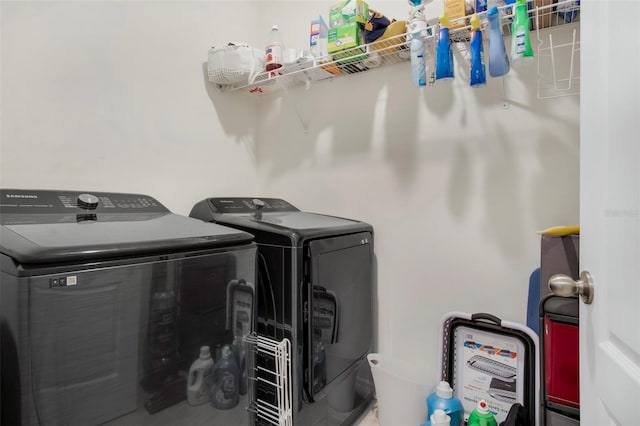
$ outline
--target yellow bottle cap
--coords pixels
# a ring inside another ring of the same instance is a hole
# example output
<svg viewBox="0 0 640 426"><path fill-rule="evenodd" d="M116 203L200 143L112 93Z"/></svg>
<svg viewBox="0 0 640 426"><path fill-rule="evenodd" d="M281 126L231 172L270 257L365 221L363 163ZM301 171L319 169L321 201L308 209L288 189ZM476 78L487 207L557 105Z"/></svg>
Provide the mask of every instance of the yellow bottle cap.
<svg viewBox="0 0 640 426"><path fill-rule="evenodd" d="M439 17L440 26L443 27L449 27L449 20L445 12Z"/></svg>
<svg viewBox="0 0 640 426"><path fill-rule="evenodd" d="M477 14L474 13L470 19L471 26L471 30L476 30L480 29L481 25L480 24L480 20Z"/></svg>

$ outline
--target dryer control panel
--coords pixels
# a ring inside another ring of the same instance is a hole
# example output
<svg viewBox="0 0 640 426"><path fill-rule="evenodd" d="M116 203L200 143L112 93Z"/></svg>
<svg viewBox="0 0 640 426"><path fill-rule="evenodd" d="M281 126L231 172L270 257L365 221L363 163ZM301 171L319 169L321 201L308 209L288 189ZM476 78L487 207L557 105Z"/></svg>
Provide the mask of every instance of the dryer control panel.
<svg viewBox="0 0 640 426"><path fill-rule="evenodd" d="M259 197L249 198L230 197L228 198L210 198L209 202L214 213L234 213L245 214L252 213L256 210L257 206L264 212L296 212L300 210L284 200L273 198L257 198Z"/></svg>

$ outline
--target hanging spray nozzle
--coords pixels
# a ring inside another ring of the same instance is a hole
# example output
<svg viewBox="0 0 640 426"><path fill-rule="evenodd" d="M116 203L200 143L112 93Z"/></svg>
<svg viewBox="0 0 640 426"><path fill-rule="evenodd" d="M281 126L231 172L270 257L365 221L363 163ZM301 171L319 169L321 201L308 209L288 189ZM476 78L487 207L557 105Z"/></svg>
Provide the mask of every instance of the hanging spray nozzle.
<svg viewBox="0 0 640 426"><path fill-rule="evenodd" d="M420 0L408 0L411 7L409 12L409 16L407 20L407 35L410 40L416 37L422 36L424 38L427 36L426 31L427 25L427 21L424 12L425 3Z"/></svg>

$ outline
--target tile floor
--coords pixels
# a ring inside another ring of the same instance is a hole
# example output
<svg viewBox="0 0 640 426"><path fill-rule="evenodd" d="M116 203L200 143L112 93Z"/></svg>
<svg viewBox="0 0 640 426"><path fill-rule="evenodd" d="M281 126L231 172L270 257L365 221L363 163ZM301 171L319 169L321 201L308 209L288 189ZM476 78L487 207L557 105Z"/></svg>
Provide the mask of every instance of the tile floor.
<svg viewBox="0 0 640 426"><path fill-rule="evenodd" d="M355 424L358 426L379 426L377 416L378 412L376 403L374 403L368 411L364 413L360 420Z"/></svg>

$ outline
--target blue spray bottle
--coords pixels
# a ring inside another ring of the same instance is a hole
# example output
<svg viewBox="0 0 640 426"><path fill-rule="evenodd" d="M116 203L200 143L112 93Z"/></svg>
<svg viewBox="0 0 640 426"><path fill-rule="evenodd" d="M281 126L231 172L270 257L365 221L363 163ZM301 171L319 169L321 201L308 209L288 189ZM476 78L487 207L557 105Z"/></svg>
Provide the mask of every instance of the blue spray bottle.
<svg viewBox="0 0 640 426"><path fill-rule="evenodd" d="M422 0L410 0L410 4L413 6L410 11L407 27L407 33L408 37L411 41L410 45L412 80L415 86L419 87L423 87L427 85L425 56L425 46L424 37L426 37L426 32L427 24L426 19L423 13L424 5L422 5Z"/></svg>
<svg viewBox="0 0 640 426"><path fill-rule="evenodd" d="M477 14L473 14L470 20L471 22L470 58L470 85L473 87L478 87L486 85L486 74L484 60L483 46L482 33L480 24L480 20Z"/></svg>
<svg viewBox="0 0 640 426"><path fill-rule="evenodd" d="M454 64L451 43L449 37L449 21L445 13L440 16L440 26L439 37L436 52L436 68L435 73L436 80L443 79L454 78L454 71L453 66Z"/></svg>
<svg viewBox="0 0 640 426"><path fill-rule="evenodd" d="M500 18L498 8L494 6L487 12L487 16L489 23L489 73L491 77L499 77L508 73L510 69L509 59L505 48L504 39L500 25Z"/></svg>

